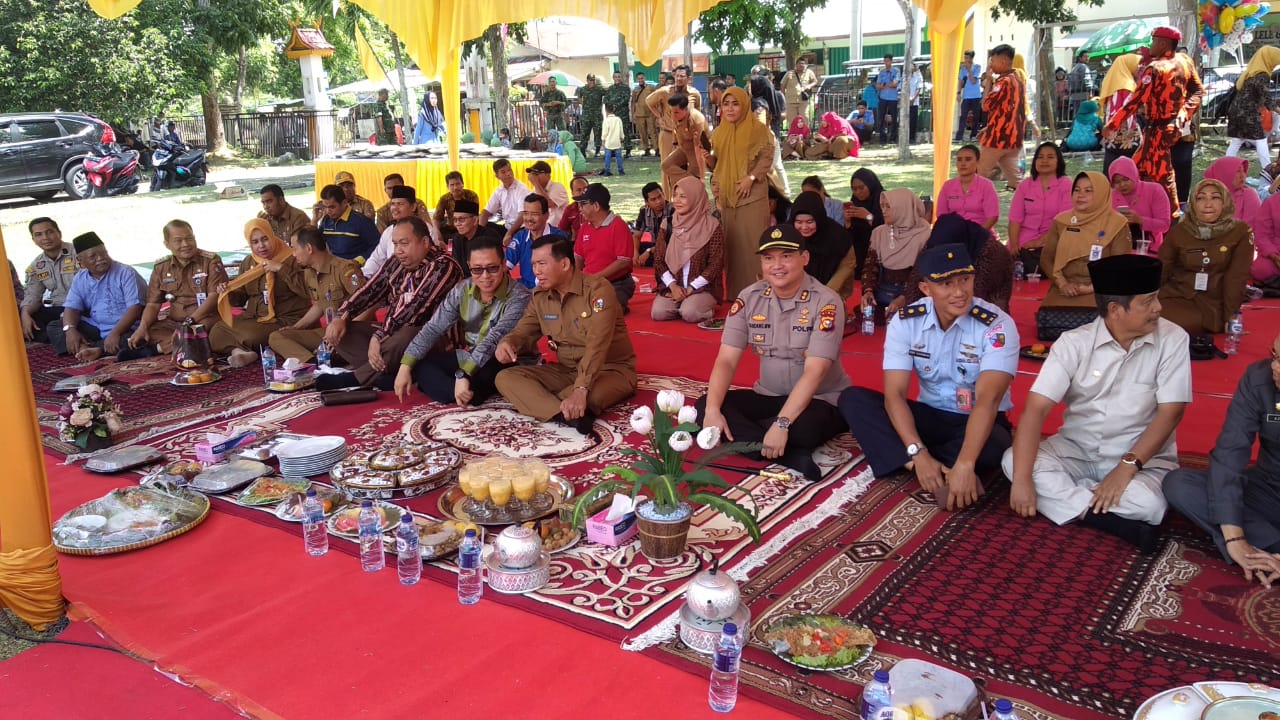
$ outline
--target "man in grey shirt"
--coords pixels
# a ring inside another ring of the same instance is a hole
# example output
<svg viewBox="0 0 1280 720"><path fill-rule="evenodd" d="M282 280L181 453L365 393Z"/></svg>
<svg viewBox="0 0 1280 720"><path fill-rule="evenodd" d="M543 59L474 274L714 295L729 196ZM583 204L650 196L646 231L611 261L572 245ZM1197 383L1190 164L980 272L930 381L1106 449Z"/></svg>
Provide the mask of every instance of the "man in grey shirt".
<svg viewBox="0 0 1280 720"><path fill-rule="evenodd" d="M495 380L497 373L506 367L493 356L500 340L514 328L523 314L531 296L526 288L509 277L503 257L501 239L485 237L470 241L467 270L470 277L457 284L445 297L431 319L411 341L402 358L393 389L402 402L407 398L414 383L434 401L446 404L456 402L459 406L478 405L496 393ZM437 342L456 326L462 331L462 344L451 351L432 350Z"/></svg>
<svg viewBox="0 0 1280 720"><path fill-rule="evenodd" d="M1221 432L1209 457L1209 470L1178 469L1165 476L1163 491L1169 504L1209 533L1225 559L1240 566L1247 581L1255 579L1267 587L1280 578L1280 388L1280 337L1273 342L1270 358L1252 363L1241 378L1226 413ZM1255 438L1260 441L1256 467L1249 468Z"/></svg>

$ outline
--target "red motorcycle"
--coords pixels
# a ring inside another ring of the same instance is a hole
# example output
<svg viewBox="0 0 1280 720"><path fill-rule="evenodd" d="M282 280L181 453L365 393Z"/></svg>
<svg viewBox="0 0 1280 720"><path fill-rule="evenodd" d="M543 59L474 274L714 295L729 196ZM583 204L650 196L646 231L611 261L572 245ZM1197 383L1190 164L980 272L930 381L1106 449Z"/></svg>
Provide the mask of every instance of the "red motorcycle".
<svg viewBox="0 0 1280 720"><path fill-rule="evenodd" d="M83 161L85 172L90 185L88 197L104 197L135 193L139 183L139 152L126 149L115 143L94 145L89 155Z"/></svg>

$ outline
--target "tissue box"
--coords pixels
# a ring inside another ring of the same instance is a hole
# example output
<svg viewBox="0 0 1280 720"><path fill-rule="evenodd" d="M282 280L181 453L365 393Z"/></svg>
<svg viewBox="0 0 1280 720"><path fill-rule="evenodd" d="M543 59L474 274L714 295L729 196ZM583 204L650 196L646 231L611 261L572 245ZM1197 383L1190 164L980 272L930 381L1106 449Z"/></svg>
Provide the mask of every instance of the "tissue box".
<svg viewBox="0 0 1280 720"><path fill-rule="evenodd" d="M311 363L306 363L292 369L286 369L278 367L274 369L272 381L286 383L294 381L298 376L310 373L315 369L315 365Z"/></svg>
<svg viewBox="0 0 1280 720"><path fill-rule="evenodd" d="M225 461L227 456L227 452L215 452L213 444L207 441L195 445L196 457L199 462L205 464L216 464Z"/></svg>
<svg viewBox="0 0 1280 720"><path fill-rule="evenodd" d="M620 519L613 521L605 520L610 508L606 508L586 520L587 540L609 546L616 547L630 540L638 534L638 529L635 513L631 512L624 514Z"/></svg>

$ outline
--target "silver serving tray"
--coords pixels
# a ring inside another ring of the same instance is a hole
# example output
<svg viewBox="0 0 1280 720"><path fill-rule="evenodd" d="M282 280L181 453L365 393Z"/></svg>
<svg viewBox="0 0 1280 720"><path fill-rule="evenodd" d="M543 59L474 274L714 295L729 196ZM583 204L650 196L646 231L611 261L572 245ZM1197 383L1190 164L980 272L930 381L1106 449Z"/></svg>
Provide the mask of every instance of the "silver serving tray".
<svg viewBox="0 0 1280 720"><path fill-rule="evenodd" d="M256 479L270 473L270 467L254 460L236 459L231 461L211 466L192 480L188 487L204 493L219 494L239 489Z"/></svg>
<svg viewBox="0 0 1280 720"><path fill-rule="evenodd" d="M84 466L86 470L97 473L116 473L167 459L164 453L153 447L142 445L136 445L118 449L89 459Z"/></svg>

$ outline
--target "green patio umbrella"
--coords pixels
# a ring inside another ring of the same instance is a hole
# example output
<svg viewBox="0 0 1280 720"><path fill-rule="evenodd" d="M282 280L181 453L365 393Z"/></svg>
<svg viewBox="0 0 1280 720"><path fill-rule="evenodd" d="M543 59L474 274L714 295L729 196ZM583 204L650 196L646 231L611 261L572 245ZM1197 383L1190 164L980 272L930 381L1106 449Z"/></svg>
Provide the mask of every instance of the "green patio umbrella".
<svg viewBox="0 0 1280 720"><path fill-rule="evenodd" d="M1090 59L1111 55L1118 55L1132 52L1149 44L1151 33L1158 25L1153 19L1130 19L1109 25L1097 31L1081 46L1079 52L1085 52Z"/></svg>

